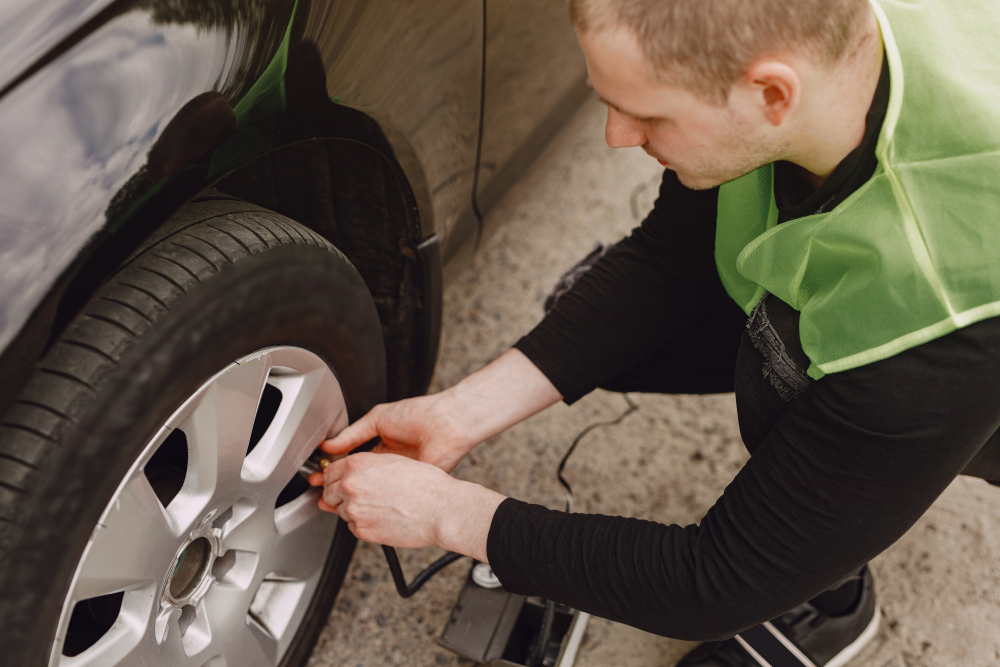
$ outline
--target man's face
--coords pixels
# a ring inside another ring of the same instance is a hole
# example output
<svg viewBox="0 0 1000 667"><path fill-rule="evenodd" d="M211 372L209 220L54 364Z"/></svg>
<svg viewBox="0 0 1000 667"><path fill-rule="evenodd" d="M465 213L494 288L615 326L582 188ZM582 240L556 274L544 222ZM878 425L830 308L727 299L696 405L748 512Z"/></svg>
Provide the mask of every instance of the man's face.
<svg viewBox="0 0 1000 667"><path fill-rule="evenodd" d="M732 180L774 160L776 151L768 144L761 117L732 103L724 107L715 106L680 88L658 81L631 33L623 29L577 32L587 62L590 82L608 108L606 139L611 148L639 146L666 167L676 172L680 181L691 189L708 189Z"/></svg>

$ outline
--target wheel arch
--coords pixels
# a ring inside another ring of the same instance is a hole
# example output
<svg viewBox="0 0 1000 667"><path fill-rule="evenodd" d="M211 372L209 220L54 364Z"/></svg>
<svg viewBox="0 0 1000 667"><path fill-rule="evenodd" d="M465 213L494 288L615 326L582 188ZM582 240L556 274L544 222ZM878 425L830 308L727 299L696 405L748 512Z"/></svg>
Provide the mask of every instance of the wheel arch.
<svg viewBox="0 0 1000 667"><path fill-rule="evenodd" d="M0 358L0 413L4 410L44 353L113 270L171 228L166 223L191 201L208 198L236 198L277 212L319 233L345 254L361 273L377 306L386 345L389 394L390 400L425 392L436 360L441 314L441 257L436 235L424 236L420 213L410 183L399 164L369 143L337 136L294 141L269 151L223 173L205 186L192 179L178 179L129 214L129 220L115 231L106 230L94 238L59 279Z"/></svg>
<svg viewBox="0 0 1000 667"><path fill-rule="evenodd" d="M378 310L386 345L389 400L393 400L426 392L437 356L441 314L442 266L438 237L424 234L418 203L406 174L394 159L367 143L338 136L301 141L270 152L229 173L214 185L216 191L272 210L294 220L323 236L347 256L364 278Z"/></svg>

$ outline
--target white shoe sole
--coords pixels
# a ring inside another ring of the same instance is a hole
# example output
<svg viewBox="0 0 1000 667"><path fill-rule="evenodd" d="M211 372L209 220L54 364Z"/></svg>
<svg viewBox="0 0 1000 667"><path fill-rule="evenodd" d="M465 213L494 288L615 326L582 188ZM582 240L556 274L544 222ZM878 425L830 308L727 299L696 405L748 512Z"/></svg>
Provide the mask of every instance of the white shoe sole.
<svg viewBox="0 0 1000 667"><path fill-rule="evenodd" d="M876 636L879 628L881 617L880 608L876 605L873 617L869 624L859 637L824 665L824 667L842 667L848 662L859 654L864 647Z"/></svg>

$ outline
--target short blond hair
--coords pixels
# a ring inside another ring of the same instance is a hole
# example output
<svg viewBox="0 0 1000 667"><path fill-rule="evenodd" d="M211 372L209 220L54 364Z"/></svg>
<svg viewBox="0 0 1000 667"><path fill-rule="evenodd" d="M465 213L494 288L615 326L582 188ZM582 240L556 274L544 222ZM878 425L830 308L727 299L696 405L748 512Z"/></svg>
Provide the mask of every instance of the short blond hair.
<svg viewBox="0 0 1000 667"><path fill-rule="evenodd" d="M868 4L867 0L569 0L571 20L581 32L622 26L632 32L653 69L661 78L681 86L716 104L724 105L732 88L753 62L762 57L805 46L828 64L836 63L853 43L860 20Z"/></svg>

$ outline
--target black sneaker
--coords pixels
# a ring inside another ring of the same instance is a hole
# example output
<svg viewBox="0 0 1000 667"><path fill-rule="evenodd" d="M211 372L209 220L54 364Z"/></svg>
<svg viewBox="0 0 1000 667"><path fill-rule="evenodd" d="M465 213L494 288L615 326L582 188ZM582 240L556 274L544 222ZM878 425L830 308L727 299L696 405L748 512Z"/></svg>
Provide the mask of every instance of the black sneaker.
<svg viewBox="0 0 1000 667"><path fill-rule="evenodd" d="M682 659L675 667L841 667L854 657L876 636L880 620L880 611L876 604L872 577L867 566L862 571L861 595L853 610L843 615L828 616L807 602L771 621L751 628L726 641L701 644Z"/></svg>

